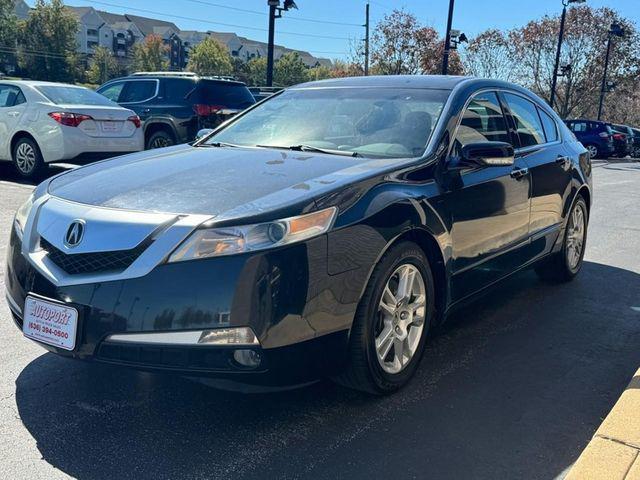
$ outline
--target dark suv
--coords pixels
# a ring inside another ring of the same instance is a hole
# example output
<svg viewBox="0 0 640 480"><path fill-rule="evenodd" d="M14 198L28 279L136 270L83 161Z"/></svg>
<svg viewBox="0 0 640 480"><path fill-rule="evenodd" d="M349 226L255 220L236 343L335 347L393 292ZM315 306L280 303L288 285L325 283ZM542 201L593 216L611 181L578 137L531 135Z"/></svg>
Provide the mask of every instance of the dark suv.
<svg viewBox="0 0 640 480"><path fill-rule="evenodd" d="M635 157L640 153L640 135L636 134L631 127L626 125L612 124L612 128L615 132L624 134L626 138L626 151L624 157L627 153Z"/></svg>
<svg viewBox="0 0 640 480"><path fill-rule="evenodd" d="M576 137L589 151L591 158L607 158L613 155L616 150L613 135L615 133L609 125L605 122L590 120L577 119L575 120L569 120L565 121L566 124Z"/></svg>
<svg viewBox="0 0 640 480"><path fill-rule="evenodd" d="M213 128L232 116L255 103L255 99L244 83L221 78L203 77L188 73L138 73L127 77L112 80L101 86L97 91L108 98L135 111L143 122L146 149L163 147L193 141L201 128Z"/></svg>

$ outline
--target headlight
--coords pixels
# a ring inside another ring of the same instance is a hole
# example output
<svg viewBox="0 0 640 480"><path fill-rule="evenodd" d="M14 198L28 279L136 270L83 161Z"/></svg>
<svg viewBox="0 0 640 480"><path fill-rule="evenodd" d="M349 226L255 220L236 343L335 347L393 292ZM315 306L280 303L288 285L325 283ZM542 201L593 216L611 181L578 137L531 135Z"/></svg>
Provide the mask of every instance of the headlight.
<svg viewBox="0 0 640 480"><path fill-rule="evenodd" d="M28 218L30 212L33 206L34 200L34 194L31 194L27 200L16 212L14 221L15 221L18 231L22 234Z"/></svg>
<svg viewBox="0 0 640 480"><path fill-rule="evenodd" d="M218 256L230 255L285 245L301 241L323 234L331 227L337 211L334 206L317 212L266 223L234 227L213 228L196 230L173 252L168 261L173 262Z"/></svg>

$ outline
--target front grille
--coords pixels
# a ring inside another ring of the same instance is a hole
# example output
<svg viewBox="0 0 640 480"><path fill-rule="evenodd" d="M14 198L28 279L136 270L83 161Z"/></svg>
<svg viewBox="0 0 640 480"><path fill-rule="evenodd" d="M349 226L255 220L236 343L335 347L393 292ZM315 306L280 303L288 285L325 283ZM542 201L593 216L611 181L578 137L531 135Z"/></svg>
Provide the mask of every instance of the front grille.
<svg viewBox="0 0 640 480"><path fill-rule="evenodd" d="M121 271L129 267L144 251L148 247L152 240L146 240L133 249L125 250L101 252L90 253L68 254L60 250L45 239L41 237L40 242L41 248L47 252L49 259L68 274L82 274L101 273L113 271Z"/></svg>

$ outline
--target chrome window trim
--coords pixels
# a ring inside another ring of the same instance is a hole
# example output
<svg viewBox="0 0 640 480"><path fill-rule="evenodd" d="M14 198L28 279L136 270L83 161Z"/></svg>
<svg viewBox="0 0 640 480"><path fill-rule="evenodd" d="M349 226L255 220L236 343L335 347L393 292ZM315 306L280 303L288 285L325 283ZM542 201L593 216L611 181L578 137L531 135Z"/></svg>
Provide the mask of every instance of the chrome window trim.
<svg viewBox="0 0 640 480"><path fill-rule="evenodd" d="M37 230L38 218L47 201L53 198L60 202L69 204L70 206L74 203L46 194L35 200L24 229L21 253L26 260L41 274L55 285L59 287L138 278L149 274L152 270L165 261L169 254L201 224L214 218L209 215L187 215L179 216L176 221L158 235L147 249L125 270L114 272L71 275L65 272L48 258L47 252L39 249L40 236ZM121 212L126 210L110 209L85 205L83 206L106 216L112 214L114 210ZM149 213L150 216L157 216L157 213Z"/></svg>
<svg viewBox="0 0 640 480"><path fill-rule="evenodd" d="M520 93L508 88L502 87L485 87L474 92L466 101L458 117L453 135L452 134L447 154L447 158L450 156L459 127L464 113L473 99L478 95L489 92L504 92L519 96L531 102L538 108L542 108L537 102ZM550 117L555 121L558 134L558 140L530 146L514 148L514 152L516 155L533 151L542 147L560 144L563 142L562 133L561 129L558 128L557 122L553 116ZM504 109L502 114L505 115Z"/></svg>

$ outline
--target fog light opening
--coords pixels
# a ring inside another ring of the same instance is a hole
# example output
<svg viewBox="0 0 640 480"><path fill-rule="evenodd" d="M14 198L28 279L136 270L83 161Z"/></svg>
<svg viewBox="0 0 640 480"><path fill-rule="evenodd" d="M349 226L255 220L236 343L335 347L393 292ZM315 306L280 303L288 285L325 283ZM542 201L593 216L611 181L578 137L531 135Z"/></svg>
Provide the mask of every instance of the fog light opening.
<svg viewBox="0 0 640 480"><path fill-rule="evenodd" d="M260 364L262 360L261 355L258 351L246 349L239 349L234 351L233 356L234 360L240 365L244 367L253 369L257 368Z"/></svg>

